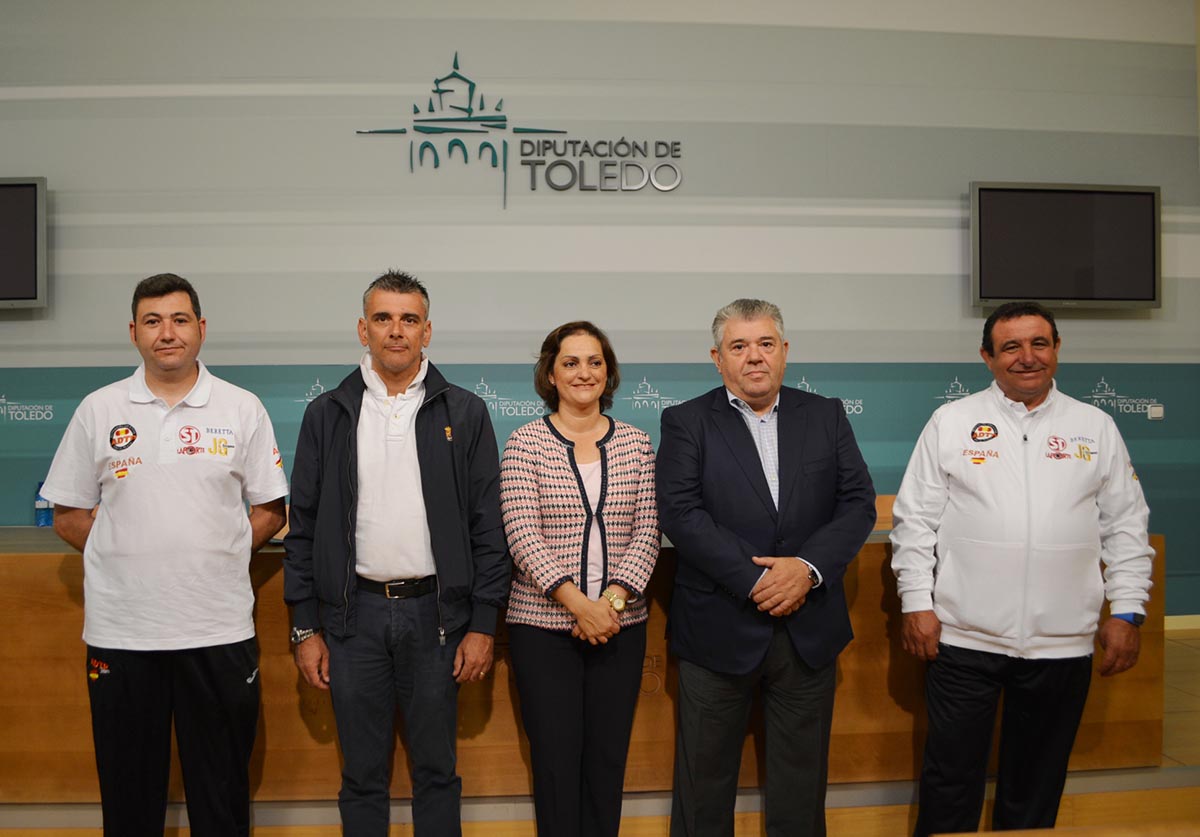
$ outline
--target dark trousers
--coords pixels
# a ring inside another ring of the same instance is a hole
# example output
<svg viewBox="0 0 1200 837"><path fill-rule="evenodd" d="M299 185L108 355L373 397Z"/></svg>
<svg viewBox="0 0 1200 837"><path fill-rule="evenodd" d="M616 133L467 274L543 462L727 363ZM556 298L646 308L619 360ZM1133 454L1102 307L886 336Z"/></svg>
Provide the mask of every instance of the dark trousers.
<svg viewBox="0 0 1200 837"><path fill-rule="evenodd" d="M379 593L357 592L357 632L349 637L327 636L330 667L330 688L343 761L339 808L345 836L352 837L384 837L388 834L391 772L397 707L403 718L413 783L413 811L414 834L423 837L454 837L461 834L460 813L461 781L456 772L457 685L452 674L455 655L463 630L440 642L436 593L406 599L389 599Z"/></svg>
<svg viewBox="0 0 1200 837"><path fill-rule="evenodd" d="M1053 828L1066 777L1068 760L1086 700L1091 678L1091 656L1062 659L1021 659L940 644L938 658L927 667L926 699L929 722L920 785L916 835L975 831L979 825L985 789L987 763L999 697L1003 694L998 773L992 828L998 830Z"/></svg>
<svg viewBox="0 0 1200 837"><path fill-rule="evenodd" d="M224 837L249 834L249 762L254 745L260 701L257 640L251 639L226 645L171 651L135 651L88 646L87 670L94 744L101 794L104 834L114 837L162 836L164 829L168 790L172 721L175 729L191 833L197 837Z"/></svg>
<svg viewBox="0 0 1200 837"><path fill-rule="evenodd" d="M828 767L828 753L836 677L836 661L815 670L799 658L782 624L775 633L764 661L751 673L736 676L714 672L682 659L679 663L679 695L671 837L733 837L734 812L741 755L755 692L761 689L766 731L765 825L768 837L800 837L825 834L824 806Z"/></svg>
<svg viewBox="0 0 1200 837"><path fill-rule="evenodd" d="M617 837L620 826L625 766L646 647L646 624L623 628L605 644L593 646L572 636L525 625L509 625L510 652L519 695L523 725L530 742L537 833L543 837Z"/></svg>

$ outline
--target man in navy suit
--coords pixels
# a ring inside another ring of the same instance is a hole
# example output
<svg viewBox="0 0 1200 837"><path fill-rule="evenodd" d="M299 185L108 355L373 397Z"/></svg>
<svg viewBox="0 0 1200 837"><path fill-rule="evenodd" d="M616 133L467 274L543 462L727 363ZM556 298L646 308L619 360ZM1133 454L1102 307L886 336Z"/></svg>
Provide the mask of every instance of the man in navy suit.
<svg viewBox="0 0 1200 837"><path fill-rule="evenodd" d="M874 489L841 402L783 386L788 346L779 307L761 300L739 299L719 310L713 322L713 358L725 385L663 413L656 477L661 526L676 548L678 561L669 620L670 648L679 660L679 702L671 837L732 837L740 756L755 693L761 690L766 724L766 830L769 837L825 834L824 805L837 656L853 637L841 579L871 530L875 521Z"/></svg>

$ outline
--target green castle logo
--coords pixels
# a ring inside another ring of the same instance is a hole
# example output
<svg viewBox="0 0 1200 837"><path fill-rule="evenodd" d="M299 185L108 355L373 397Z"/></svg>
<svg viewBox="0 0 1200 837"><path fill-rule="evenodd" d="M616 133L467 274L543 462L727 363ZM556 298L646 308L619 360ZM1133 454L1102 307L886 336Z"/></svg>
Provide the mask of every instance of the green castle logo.
<svg viewBox="0 0 1200 837"><path fill-rule="evenodd" d="M501 97L490 108L483 93L478 91L476 82L460 72L459 57L456 50L451 73L435 79L426 106L412 105L413 120L409 127L360 130L355 133L365 135L396 134L409 136L408 156L410 174L430 163L437 170L443 161L452 162L457 151L463 165L472 165L472 152L476 163L499 171L501 178L502 205L506 208L507 200L510 149L508 135L533 135L566 134L563 130L528 127L510 126Z"/></svg>

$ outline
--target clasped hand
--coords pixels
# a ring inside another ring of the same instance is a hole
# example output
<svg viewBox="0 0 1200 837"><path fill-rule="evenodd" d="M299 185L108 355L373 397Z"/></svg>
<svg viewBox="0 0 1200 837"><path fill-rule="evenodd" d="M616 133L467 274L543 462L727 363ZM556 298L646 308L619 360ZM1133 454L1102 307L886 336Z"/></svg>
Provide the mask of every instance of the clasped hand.
<svg viewBox="0 0 1200 837"><path fill-rule="evenodd" d="M761 611L777 617L785 616L795 612L805 603L806 597L813 585L809 575L810 567L806 562L795 557L753 556L753 563L768 568L751 591L751 597Z"/></svg>
<svg viewBox="0 0 1200 837"><path fill-rule="evenodd" d="M576 619L576 623L572 630L572 636L588 641L592 645L607 643L608 639L620 631L619 617L605 598L599 598L579 605L573 613Z"/></svg>

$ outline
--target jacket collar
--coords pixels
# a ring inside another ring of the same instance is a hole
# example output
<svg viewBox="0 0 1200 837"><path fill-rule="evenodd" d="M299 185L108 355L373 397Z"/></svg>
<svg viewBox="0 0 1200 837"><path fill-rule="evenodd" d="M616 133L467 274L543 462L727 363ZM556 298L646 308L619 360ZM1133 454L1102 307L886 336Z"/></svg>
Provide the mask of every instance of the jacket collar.
<svg viewBox="0 0 1200 837"><path fill-rule="evenodd" d="M1011 400L1004 393L994 379L988 389L1000 405L1018 418L1023 416L1049 412L1058 399L1058 393L1056 381L1052 380L1050 389L1045 399L1036 407L1031 410L1027 409L1021 402Z"/></svg>
<svg viewBox="0 0 1200 837"><path fill-rule="evenodd" d="M369 350L363 352L359 365L366 388L375 396L381 398L389 398L386 384L373 367L373 362ZM429 365L428 357L423 355L420 362L418 372L408 386L409 390L418 387L423 387L425 382Z"/></svg>
<svg viewBox="0 0 1200 837"><path fill-rule="evenodd" d="M780 510L786 510L802 471L801 464L804 459L809 400L815 397L790 387L781 387L776 407L777 411L778 456L780 465L779 505L777 510L771 495L756 447L743 417L729 401L726 389L722 386L712 391L710 397L713 419L721 435L761 501L777 520Z"/></svg>
<svg viewBox="0 0 1200 837"><path fill-rule="evenodd" d="M356 367L350 374L345 377L333 391L328 394L330 398L353 416L357 417L359 413L363 394L366 388L361 369ZM432 362L424 361L425 367L425 399L422 405L428 404L430 400L444 393L449 387L449 383Z"/></svg>
<svg viewBox="0 0 1200 837"><path fill-rule="evenodd" d="M727 390L722 385L709 393L712 419L719 434L729 449L733 458L754 490L760 501L771 513L774 518L778 516L754 441L743 417L729 400Z"/></svg>

